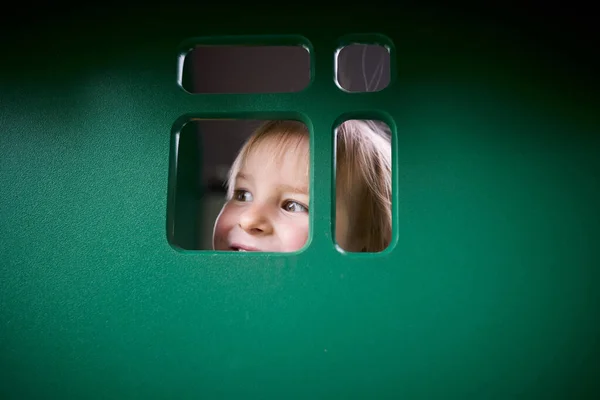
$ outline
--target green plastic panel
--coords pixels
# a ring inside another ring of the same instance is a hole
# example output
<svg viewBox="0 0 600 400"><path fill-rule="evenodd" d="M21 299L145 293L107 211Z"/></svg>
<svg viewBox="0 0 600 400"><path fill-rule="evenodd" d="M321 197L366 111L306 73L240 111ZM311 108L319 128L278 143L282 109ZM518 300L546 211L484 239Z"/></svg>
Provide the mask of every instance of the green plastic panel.
<svg viewBox="0 0 600 400"><path fill-rule="evenodd" d="M488 19L462 14L353 9L339 15L299 10L296 17L227 10L146 5L133 12L117 9L27 20L4 35L0 79L0 393L1 399L56 398L200 398L204 399L303 398L487 399L600 398L599 376L600 152L598 104L590 74L565 52L550 57L555 42L537 40L491 14ZM311 232L307 248L296 254L224 254L176 250L167 241L172 135L179 120L193 116L254 115L292 113L305 117L314 133L311 156ZM341 116L371 115L374 110L390 119L394 133L393 244L382 254L342 254L334 245L332 232L333 128ZM189 40L250 35L256 40L276 40L277 34L301 36L310 44L314 75L309 88L295 94L189 95L178 84L178 58ZM392 82L378 93L345 93L334 84L334 54L339 45L382 35L392 41Z"/></svg>

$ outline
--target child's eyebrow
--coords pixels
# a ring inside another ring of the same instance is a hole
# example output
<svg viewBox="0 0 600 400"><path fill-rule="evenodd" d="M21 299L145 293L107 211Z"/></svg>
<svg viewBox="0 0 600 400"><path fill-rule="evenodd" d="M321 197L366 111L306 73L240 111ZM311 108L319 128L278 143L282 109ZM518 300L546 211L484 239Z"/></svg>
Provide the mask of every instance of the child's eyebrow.
<svg viewBox="0 0 600 400"><path fill-rule="evenodd" d="M284 185L279 185L281 189L286 192L290 192L304 194L308 195L309 192L308 187L309 186L303 185L296 187L288 185L282 184Z"/></svg>
<svg viewBox="0 0 600 400"><path fill-rule="evenodd" d="M279 185L278 185L281 190L286 192L290 192L308 195L309 191L309 187L306 185L294 186L283 184ZM239 179L250 181L253 181L253 178L251 174L245 174L241 172L239 172L236 176L236 180Z"/></svg>
<svg viewBox="0 0 600 400"><path fill-rule="evenodd" d="M236 176L236 179L251 180L252 180L252 177L241 172L238 172Z"/></svg>

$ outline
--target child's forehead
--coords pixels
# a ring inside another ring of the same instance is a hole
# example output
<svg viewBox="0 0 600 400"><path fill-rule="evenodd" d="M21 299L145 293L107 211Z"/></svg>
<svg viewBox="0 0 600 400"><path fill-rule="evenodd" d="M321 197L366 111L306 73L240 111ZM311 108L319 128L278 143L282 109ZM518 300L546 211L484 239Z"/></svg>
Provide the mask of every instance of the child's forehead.
<svg viewBox="0 0 600 400"><path fill-rule="evenodd" d="M299 176L307 175L308 171L309 157L308 140L301 137L284 138L278 137L267 137L255 143L249 148L241 166L241 170L253 169L257 172L270 173L292 173Z"/></svg>
<svg viewBox="0 0 600 400"><path fill-rule="evenodd" d="M292 161L298 163L304 163L308 162L309 151L307 138L301 137L293 137L271 136L262 139L252 144L247 153L245 162L258 157L264 161L274 161L279 163L287 161Z"/></svg>

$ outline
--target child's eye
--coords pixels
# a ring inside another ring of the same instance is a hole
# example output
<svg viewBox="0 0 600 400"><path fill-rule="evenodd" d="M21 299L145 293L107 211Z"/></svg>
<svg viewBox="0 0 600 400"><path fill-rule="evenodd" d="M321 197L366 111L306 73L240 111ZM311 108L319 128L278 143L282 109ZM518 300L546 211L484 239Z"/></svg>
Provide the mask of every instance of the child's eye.
<svg viewBox="0 0 600 400"><path fill-rule="evenodd" d="M309 211L307 207L297 202L293 201L286 201L283 206L283 209L289 212L305 212Z"/></svg>
<svg viewBox="0 0 600 400"><path fill-rule="evenodd" d="M245 190L235 190L233 194L233 199L237 201L246 202L252 201L252 197L251 193Z"/></svg>

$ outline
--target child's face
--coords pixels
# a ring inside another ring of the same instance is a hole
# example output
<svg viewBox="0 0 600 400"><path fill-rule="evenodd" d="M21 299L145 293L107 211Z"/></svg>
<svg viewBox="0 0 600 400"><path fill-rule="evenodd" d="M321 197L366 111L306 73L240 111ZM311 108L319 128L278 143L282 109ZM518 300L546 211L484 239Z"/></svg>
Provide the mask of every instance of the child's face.
<svg viewBox="0 0 600 400"><path fill-rule="evenodd" d="M281 159L273 160L275 148L268 138L264 143L258 144L247 156L234 181L233 197L224 205L216 221L213 234L213 246L214 250L240 251L290 252L300 250L305 244L308 237L309 224L308 211L309 198L308 163L308 140L304 139L299 146L282 153Z"/></svg>

